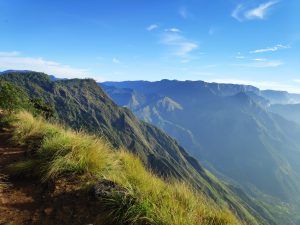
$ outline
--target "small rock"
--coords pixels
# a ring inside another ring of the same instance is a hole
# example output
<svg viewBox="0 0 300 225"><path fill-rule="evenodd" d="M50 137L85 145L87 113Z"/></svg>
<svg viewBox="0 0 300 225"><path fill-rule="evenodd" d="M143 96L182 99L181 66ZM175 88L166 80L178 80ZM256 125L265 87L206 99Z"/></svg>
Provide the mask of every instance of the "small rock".
<svg viewBox="0 0 300 225"><path fill-rule="evenodd" d="M104 179L101 180L95 184L92 190L92 195L98 199L100 199L112 197L112 195L117 193L118 194L126 195L128 194L128 190L125 188L112 181Z"/></svg>

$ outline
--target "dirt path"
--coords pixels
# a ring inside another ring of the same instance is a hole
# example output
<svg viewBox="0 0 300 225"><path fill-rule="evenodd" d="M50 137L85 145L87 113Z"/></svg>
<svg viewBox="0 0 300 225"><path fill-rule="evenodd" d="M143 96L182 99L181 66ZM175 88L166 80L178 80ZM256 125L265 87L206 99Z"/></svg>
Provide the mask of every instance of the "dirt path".
<svg viewBox="0 0 300 225"><path fill-rule="evenodd" d="M29 178L24 176L14 176L7 171L7 166L17 161L25 159L25 150L18 147L12 147L8 140L10 137L10 131L0 127L0 173L4 174L8 176L8 180L11 186L4 190L0 191L0 225L12 225L47 224L51 225L72 224L76 225L85 224L106 224L99 217L100 212L98 202L90 199L88 193L83 191L78 180L68 180L61 179L55 182L55 184L49 185L42 184L38 179Z"/></svg>

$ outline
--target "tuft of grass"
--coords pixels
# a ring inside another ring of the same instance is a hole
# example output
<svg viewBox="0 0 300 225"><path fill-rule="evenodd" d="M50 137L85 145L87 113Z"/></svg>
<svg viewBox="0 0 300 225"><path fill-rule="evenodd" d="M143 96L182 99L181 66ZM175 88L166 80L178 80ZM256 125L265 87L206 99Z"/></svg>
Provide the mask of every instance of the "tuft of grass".
<svg viewBox="0 0 300 225"><path fill-rule="evenodd" d="M76 132L64 129L64 128L58 125L47 123L41 117L36 118L27 112L20 112L15 117L13 124L14 129L13 140L17 144L29 146L35 157L34 160L30 160L23 162L16 163L14 166L15 171L28 171L33 169L38 166L43 176L44 181L55 178L63 174L69 173L78 174L89 174L99 177L104 174L104 170L108 170L113 166L114 160L111 153L112 151L109 143L86 134L82 132Z"/></svg>
<svg viewBox="0 0 300 225"><path fill-rule="evenodd" d="M12 124L15 130L13 140L17 143L31 147L33 152L32 159L15 164L14 167L18 172L38 171L43 181L53 180L60 176L76 175L85 176L89 182L95 182L100 179L104 178L113 181L128 190L128 194L116 193L106 198L101 200L106 215L111 224L138 225L146 224L169 225L226 225L243 224L228 209L219 207L205 196L187 184L173 179L165 180L156 176L150 171L146 169L139 158L129 152L125 149L113 149L109 143L103 139L88 135L82 132L76 132L64 128L56 124L51 124L40 118L36 118L26 112L21 112L16 115Z"/></svg>
<svg viewBox="0 0 300 225"><path fill-rule="evenodd" d="M152 211L153 206L152 202L141 201L137 199L130 195L124 195L116 193L108 198L101 199L101 201L103 208L107 213L107 217L110 221L111 224L134 225L146 225L159 224L159 222L154 220L153 209Z"/></svg>
<svg viewBox="0 0 300 225"><path fill-rule="evenodd" d="M62 130L63 128L58 125L47 123L40 117L35 118L33 115L25 111L21 111L13 117L13 121L11 123L13 127L15 127L12 140L13 141L17 144L22 145L24 145L30 149L28 150L34 150L39 147L42 141L46 136L50 136L55 134Z"/></svg>
<svg viewBox="0 0 300 225"><path fill-rule="evenodd" d="M114 166L114 160L111 153L112 151L109 144L94 137L85 134L81 132L77 133L77 132L68 131L66 132L60 132L53 136L45 138L38 152L38 155L44 158L48 158L50 160L47 164L47 171L45 177L46 180L51 178L53 179L58 176L65 173L88 174L99 178Z"/></svg>

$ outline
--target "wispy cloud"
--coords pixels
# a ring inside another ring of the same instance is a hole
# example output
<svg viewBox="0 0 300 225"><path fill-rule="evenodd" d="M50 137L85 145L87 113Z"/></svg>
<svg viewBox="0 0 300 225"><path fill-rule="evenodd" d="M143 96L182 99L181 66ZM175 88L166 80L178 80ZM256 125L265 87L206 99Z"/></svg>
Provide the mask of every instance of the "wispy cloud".
<svg viewBox="0 0 300 225"><path fill-rule="evenodd" d="M146 29L146 30L151 31L159 28L160 27L156 24L153 24L149 25Z"/></svg>
<svg viewBox="0 0 300 225"><path fill-rule="evenodd" d="M165 32L162 37L161 42L162 43L166 45L171 47L171 51L172 55L178 56L181 57L187 57L190 52L191 54L191 52L199 47L198 44L192 41L187 40L184 36L178 33L170 32Z"/></svg>
<svg viewBox="0 0 300 225"><path fill-rule="evenodd" d="M257 61L255 62L244 63L232 64L235 66L249 67L258 68L263 68L274 67L278 67L284 64L281 60L268 60L270 61L264 60L259 59L254 61Z"/></svg>
<svg viewBox="0 0 300 225"><path fill-rule="evenodd" d="M170 29L165 29L166 32L170 32L179 33L181 32L181 30L177 28L168 28Z"/></svg>
<svg viewBox="0 0 300 225"><path fill-rule="evenodd" d="M279 50L286 49L290 48L290 46L278 44L276 46L264 48L251 51L248 53L259 53L270 52L274 52Z"/></svg>
<svg viewBox="0 0 300 225"><path fill-rule="evenodd" d="M243 4L238 4L232 12L231 15L232 17L241 22L245 20L261 19L265 19L269 12L272 7L273 6L279 2L280 1L269 1L264 3L263 3L253 8Z"/></svg>
<svg viewBox="0 0 300 225"><path fill-rule="evenodd" d="M299 87L288 84L276 82L268 81L255 81L251 80L235 79L211 79L213 80L209 80L209 82L223 83L236 84L250 85L255 86L263 90L266 89L278 90L287 91L291 93L300 93L300 89Z"/></svg>
<svg viewBox="0 0 300 225"><path fill-rule="evenodd" d="M118 58L114 58L113 57L112 62L116 64L120 64L120 60L116 59Z"/></svg>
<svg viewBox="0 0 300 225"><path fill-rule="evenodd" d="M14 51L15 52L1 52L0 57L0 70L7 70L11 69L20 70L29 70L41 72L58 76L66 78L81 77L88 77L87 71L89 70L76 68L53 61L46 60L42 58L27 57L23 56L18 52Z"/></svg>
<svg viewBox="0 0 300 225"><path fill-rule="evenodd" d="M251 60L255 61L259 61L259 62L263 61L267 61L267 59L265 58L255 58Z"/></svg>
<svg viewBox="0 0 300 225"><path fill-rule="evenodd" d="M244 6L242 4L238 4L232 12L231 15L232 17L241 22L243 20L243 16L242 14L244 13L242 13L244 9Z"/></svg>
<svg viewBox="0 0 300 225"><path fill-rule="evenodd" d="M279 3L276 1L271 1L261 4L256 8L250 10L246 12L245 16L249 19L264 19L268 11L271 7L277 3Z"/></svg>

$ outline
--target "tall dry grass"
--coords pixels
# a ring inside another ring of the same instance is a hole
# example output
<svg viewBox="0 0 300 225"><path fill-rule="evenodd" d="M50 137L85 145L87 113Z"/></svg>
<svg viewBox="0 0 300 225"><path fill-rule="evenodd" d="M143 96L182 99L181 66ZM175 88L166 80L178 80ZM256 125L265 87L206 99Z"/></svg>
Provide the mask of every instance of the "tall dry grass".
<svg viewBox="0 0 300 225"><path fill-rule="evenodd" d="M103 178L111 180L117 183L128 190L129 195L112 195L111 199L107 199L102 203L108 211L107 216L112 223L119 224L155 224L178 225L232 225L241 223L228 209L219 207L203 195L185 183L174 180L164 180L158 177L145 168L141 161L135 156L124 149L119 150L113 149L109 143L103 139L88 135L82 132L76 132L65 128L57 124L52 124L45 121L41 118L35 118L30 113L24 112L20 112L14 118L12 124L14 128L14 135L13 139L16 143L34 148L33 158L27 161L18 163L14 165L15 170L19 172L30 171L39 171L43 181L54 179L60 176L65 176L69 174L87 176L91 183Z"/></svg>

